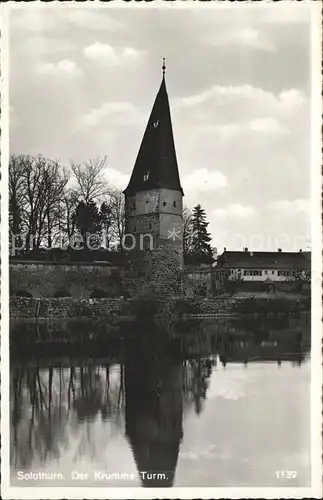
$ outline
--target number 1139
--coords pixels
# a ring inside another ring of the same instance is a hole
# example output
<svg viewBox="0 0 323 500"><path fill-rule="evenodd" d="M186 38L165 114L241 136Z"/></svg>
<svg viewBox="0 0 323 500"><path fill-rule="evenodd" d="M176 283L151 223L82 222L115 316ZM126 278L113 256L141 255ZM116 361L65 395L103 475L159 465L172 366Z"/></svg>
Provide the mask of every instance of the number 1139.
<svg viewBox="0 0 323 500"><path fill-rule="evenodd" d="M284 479L288 480L292 479L296 479L297 475L297 471L293 470L276 470L275 475L276 475L276 479L280 479L280 480Z"/></svg>

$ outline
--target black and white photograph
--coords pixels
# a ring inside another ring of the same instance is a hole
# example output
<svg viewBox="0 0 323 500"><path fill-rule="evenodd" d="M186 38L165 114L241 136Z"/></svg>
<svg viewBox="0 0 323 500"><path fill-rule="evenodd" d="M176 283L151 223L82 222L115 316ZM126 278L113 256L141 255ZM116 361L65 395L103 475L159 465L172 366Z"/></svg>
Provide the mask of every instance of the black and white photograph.
<svg viewBox="0 0 323 500"><path fill-rule="evenodd" d="M322 497L321 373L322 303L321 152L322 76L321 3L313 1L249 2L156 1L152 2L9 2L1 7L1 310L2 498L287 498Z"/></svg>

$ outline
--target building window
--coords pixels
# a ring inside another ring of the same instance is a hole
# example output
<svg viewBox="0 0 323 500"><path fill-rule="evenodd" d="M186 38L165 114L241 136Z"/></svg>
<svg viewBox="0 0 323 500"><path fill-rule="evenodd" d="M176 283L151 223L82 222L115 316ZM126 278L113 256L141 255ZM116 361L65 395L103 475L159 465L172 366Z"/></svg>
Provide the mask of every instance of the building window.
<svg viewBox="0 0 323 500"><path fill-rule="evenodd" d="M133 209L133 211L136 207L136 205L133 201L133 203L131 203L131 209Z"/></svg>
<svg viewBox="0 0 323 500"><path fill-rule="evenodd" d="M251 274L252 273L248 270L244 270L244 276L250 276Z"/></svg>
<svg viewBox="0 0 323 500"><path fill-rule="evenodd" d="M254 276L262 276L262 271L260 270L254 270L253 273Z"/></svg>
<svg viewBox="0 0 323 500"><path fill-rule="evenodd" d="M173 207L176 207L176 201L173 201Z"/></svg>
<svg viewBox="0 0 323 500"><path fill-rule="evenodd" d="M163 206L166 206L166 201L164 201L163 204Z"/></svg>
<svg viewBox="0 0 323 500"><path fill-rule="evenodd" d="M152 224L150 222L149 224L149 229L153 228L152 227Z"/></svg>
<svg viewBox="0 0 323 500"><path fill-rule="evenodd" d="M272 273L272 275L276 272L273 270Z"/></svg>
<svg viewBox="0 0 323 500"><path fill-rule="evenodd" d="M268 273L267 269L266 271L265 269L264 274L267 275Z"/></svg>
<svg viewBox="0 0 323 500"><path fill-rule="evenodd" d="M285 271L278 271L278 276L286 276L286 275Z"/></svg>

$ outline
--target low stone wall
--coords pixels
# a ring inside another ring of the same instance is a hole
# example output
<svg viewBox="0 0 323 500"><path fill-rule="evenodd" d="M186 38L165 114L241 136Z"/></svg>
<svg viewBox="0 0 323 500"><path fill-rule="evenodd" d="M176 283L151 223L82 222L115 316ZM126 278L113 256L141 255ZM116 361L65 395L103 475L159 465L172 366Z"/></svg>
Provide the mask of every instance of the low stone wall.
<svg viewBox="0 0 323 500"><path fill-rule="evenodd" d="M201 301L200 306L201 314L209 314L207 315L216 314L230 314L237 303L240 299L230 298L208 298L210 299L205 299Z"/></svg>
<svg viewBox="0 0 323 500"><path fill-rule="evenodd" d="M253 314L263 315L274 314L300 314L310 311L311 305L310 296L302 297L289 295L275 296L268 294L268 296L258 297L240 296L207 298L203 299L199 298L195 298L179 300L174 304L174 314L180 317L184 315L194 316L216 316L220 315Z"/></svg>
<svg viewBox="0 0 323 500"><path fill-rule="evenodd" d="M181 299L177 299L171 307L171 311L173 315L178 317L193 316L215 316L225 314L232 314L235 306L240 300L232 297L206 298L190 298L186 297Z"/></svg>
<svg viewBox="0 0 323 500"><path fill-rule="evenodd" d="M15 297L10 297L10 318L51 318L100 317L110 317L118 314L123 303L123 298L80 299L70 298L72 297L55 299L54 298L46 299Z"/></svg>
<svg viewBox="0 0 323 500"><path fill-rule="evenodd" d="M44 299L20 297L10 297L10 318L46 318L111 317L116 315L129 316L135 314L130 306L130 302L121 297L115 298L81 299L69 298L48 298ZM221 298L191 299L176 299L172 302L165 301L165 311L169 310L170 314L175 317L192 316L210 316L240 314L294 313L310 311L310 300L288 300L283 298L274 300L266 299L254 299L231 297Z"/></svg>

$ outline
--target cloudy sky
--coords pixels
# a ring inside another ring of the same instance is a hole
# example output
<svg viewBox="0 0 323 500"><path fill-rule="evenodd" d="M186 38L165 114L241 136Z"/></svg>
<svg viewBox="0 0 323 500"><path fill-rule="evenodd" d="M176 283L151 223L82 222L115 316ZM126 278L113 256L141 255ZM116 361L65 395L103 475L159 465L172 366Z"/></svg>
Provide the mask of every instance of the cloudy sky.
<svg viewBox="0 0 323 500"><path fill-rule="evenodd" d="M227 4L227 8L139 8L91 8L47 5L13 8L10 18L10 152L17 154L41 154L68 164L71 160L81 162L93 157L107 155L108 161L107 175L112 183L124 189L131 173L150 111L161 80L161 62L164 55L167 65L166 80L170 102L180 175L185 194L184 202L189 208L199 203L206 209L214 246L230 249L275 249L296 250L309 247L310 149L310 12L299 4L293 6L280 2L270 5Z"/></svg>

